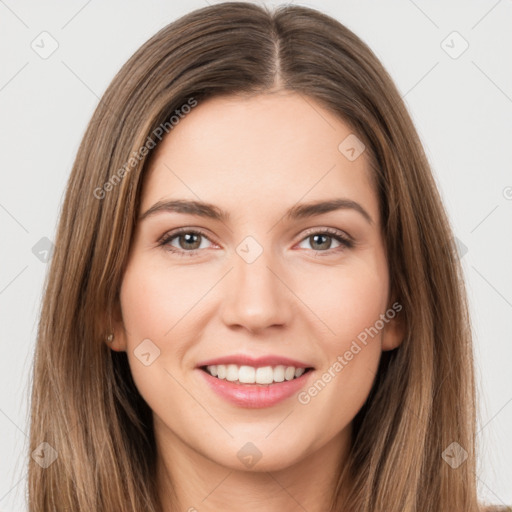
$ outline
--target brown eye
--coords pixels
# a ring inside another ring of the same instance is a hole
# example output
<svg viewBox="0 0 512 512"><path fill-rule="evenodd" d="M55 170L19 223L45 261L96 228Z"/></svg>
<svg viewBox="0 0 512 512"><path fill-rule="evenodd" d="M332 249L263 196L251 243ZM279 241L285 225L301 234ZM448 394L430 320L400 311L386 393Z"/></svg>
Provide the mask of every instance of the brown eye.
<svg viewBox="0 0 512 512"><path fill-rule="evenodd" d="M200 231L183 228L169 233L164 236L159 244L168 250L181 256L184 255L195 255L201 248L201 243L205 240L209 241L205 234ZM172 242L177 239L177 245Z"/></svg>
<svg viewBox="0 0 512 512"><path fill-rule="evenodd" d="M322 253L326 253L330 254L333 252L353 247L354 243L348 236L337 230L330 229L326 229L321 231L310 231L301 243L308 241L312 250ZM332 248L332 242L333 238L339 245L336 247Z"/></svg>
<svg viewBox="0 0 512 512"><path fill-rule="evenodd" d="M174 237L179 240L181 248L186 249L191 249L193 250L199 248L200 244L200 239L201 235L192 232L190 233L181 234ZM198 242L199 239L199 244Z"/></svg>
<svg viewBox="0 0 512 512"><path fill-rule="evenodd" d="M315 235L311 235L309 238L310 241L312 241L312 245L313 249L317 250L318 249L330 249L333 237L330 236L325 234L317 234ZM317 247L314 246L316 245Z"/></svg>

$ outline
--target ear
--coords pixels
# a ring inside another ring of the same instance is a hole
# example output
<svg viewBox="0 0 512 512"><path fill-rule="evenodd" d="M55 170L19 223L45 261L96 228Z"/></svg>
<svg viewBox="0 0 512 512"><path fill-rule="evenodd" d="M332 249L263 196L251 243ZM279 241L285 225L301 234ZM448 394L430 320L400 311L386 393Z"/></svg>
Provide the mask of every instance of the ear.
<svg viewBox="0 0 512 512"><path fill-rule="evenodd" d="M109 334L113 334L111 341L107 341L107 346L111 349L118 352L121 351L126 351L127 347L127 340L126 331L124 327L120 302L118 299L117 301L112 314L111 327Z"/></svg>
<svg viewBox="0 0 512 512"><path fill-rule="evenodd" d="M403 311L402 313L403 307L397 300L386 311L385 315L388 320L385 324L382 333L382 350L387 351L395 349L400 346L405 336L405 321Z"/></svg>

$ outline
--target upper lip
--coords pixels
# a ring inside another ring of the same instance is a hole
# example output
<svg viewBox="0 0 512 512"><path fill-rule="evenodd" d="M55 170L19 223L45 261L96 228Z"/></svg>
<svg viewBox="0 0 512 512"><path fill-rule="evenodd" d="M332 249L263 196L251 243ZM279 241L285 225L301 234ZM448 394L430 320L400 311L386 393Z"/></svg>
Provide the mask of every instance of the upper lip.
<svg viewBox="0 0 512 512"><path fill-rule="evenodd" d="M282 365L285 366L292 366L296 368L312 368L312 365L293 359L287 357L276 355L269 355L258 357L254 357L242 354L235 354L212 359L201 362L197 365L198 368L208 366L234 364L242 367L242 365L255 367L274 366Z"/></svg>

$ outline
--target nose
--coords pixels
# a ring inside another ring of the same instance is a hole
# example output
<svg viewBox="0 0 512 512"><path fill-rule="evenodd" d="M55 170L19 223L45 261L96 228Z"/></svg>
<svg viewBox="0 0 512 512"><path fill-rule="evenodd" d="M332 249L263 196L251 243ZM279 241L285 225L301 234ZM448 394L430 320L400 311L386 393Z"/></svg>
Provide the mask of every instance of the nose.
<svg viewBox="0 0 512 512"><path fill-rule="evenodd" d="M294 296L287 286L285 272L275 259L270 257L270 251L264 250L256 260L251 262L247 261L237 253L233 254L234 267L224 281L223 297L221 309L221 316L224 324L232 328L236 326L242 327L253 333L258 333L269 327L283 326L290 322L295 309Z"/></svg>

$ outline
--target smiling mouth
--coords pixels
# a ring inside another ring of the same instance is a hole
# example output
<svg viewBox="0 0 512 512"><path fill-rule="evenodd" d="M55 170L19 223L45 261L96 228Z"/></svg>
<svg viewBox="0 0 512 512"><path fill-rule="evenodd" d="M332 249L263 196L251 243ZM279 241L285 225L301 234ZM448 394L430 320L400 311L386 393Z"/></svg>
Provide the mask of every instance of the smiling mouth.
<svg viewBox="0 0 512 512"><path fill-rule="evenodd" d="M281 365L256 367L245 365L228 364L226 365L221 364L219 365L211 365L199 367L204 371L213 377L230 382L234 384L249 384L270 385L294 380L299 378L313 369L309 367L305 368Z"/></svg>

